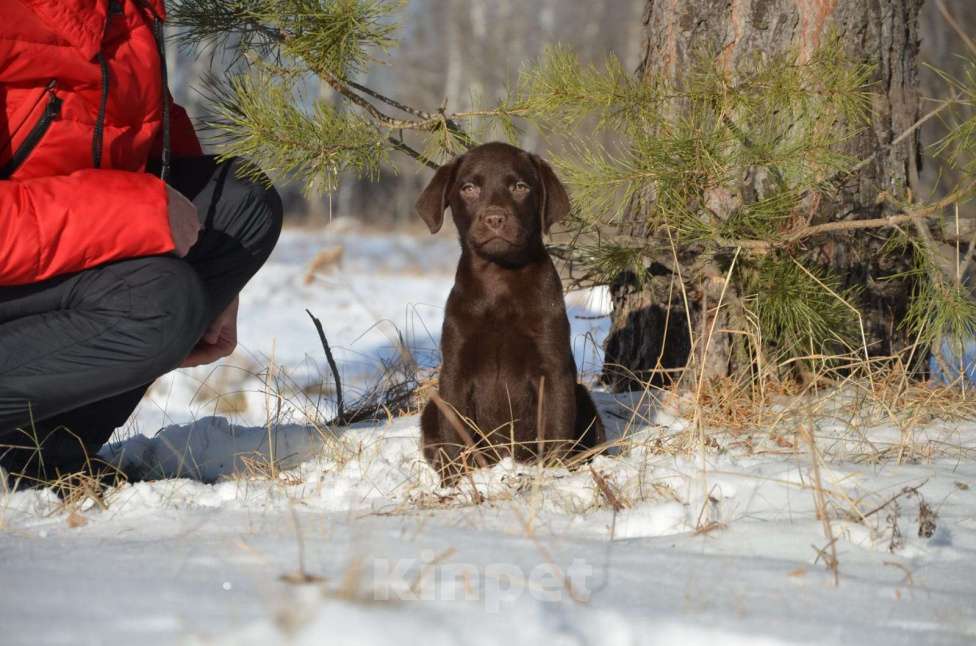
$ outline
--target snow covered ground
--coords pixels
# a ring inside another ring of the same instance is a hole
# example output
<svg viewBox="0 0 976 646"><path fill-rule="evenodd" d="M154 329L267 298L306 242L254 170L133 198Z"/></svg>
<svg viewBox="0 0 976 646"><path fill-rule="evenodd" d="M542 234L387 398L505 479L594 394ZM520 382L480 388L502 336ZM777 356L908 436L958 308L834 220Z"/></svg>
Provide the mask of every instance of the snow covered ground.
<svg viewBox="0 0 976 646"><path fill-rule="evenodd" d="M0 494L0 644L446 644L913 644L970 644L976 642L976 421L915 418L910 422L851 416L851 392L831 393L816 403L817 420L804 415L810 400L783 400L769 427L745 436L714 427L706 451L681 450L696 437L686 398L597 393L598 405L621 449L575 471L503 463L475 475L455 490L441 489L419 453L418 419L410 417L340 429L307 426L296 407L279 426L266 427L268 405L260 376L269 356L292 381L304 386L326 370L304 306L320 316L350 384L365 384L395 347L381 321L396 323L420 361L436 361L435 341L456 251L451 239L290 232L270 266L244 296L241 337L249 352L235 358L241 379L194 372L159 386L110 456L154 479L112 490L105 506L65 505L48 490ZM593 370L600 360L584 337L605 335L604 306L594 294L572 295L578 361ZM342 269L305 286L306 261L337 239L346 248ZM248 391L215 418L221 387ZM822 459L815 465L800 431L811 427ZM836 549L839 585L825 564L831 554L828 530ZM828 512L829 528L817 517L818 494ZM199 386L212 382L213 396Z"/></svg>

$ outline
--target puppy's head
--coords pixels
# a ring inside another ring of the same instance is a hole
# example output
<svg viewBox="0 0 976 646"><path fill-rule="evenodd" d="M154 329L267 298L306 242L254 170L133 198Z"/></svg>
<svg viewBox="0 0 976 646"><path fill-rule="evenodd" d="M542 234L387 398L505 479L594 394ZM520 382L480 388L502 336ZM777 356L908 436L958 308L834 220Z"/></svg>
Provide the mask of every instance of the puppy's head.
<svg viewBox="0 0 976 646"><path fill-rule="evenodd" d="M438 169L416 203L416 210L434 234L441 228L445 209L449 206L463 245L483 258L506 265L523 264L542 248L542 235L569 213L570 205L567 193L549 165L539 157L507 144L495 142L477 147Z"/></svg>

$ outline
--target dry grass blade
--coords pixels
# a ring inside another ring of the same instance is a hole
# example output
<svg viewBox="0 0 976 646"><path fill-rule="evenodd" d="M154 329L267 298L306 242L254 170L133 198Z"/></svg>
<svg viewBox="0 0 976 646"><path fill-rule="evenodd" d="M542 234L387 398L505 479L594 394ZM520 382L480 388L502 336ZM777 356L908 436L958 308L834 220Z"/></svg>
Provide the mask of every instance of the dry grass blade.
<svg viewBox="0 0 976 646"><path fill-rule="evenodd" d="M619 496L615 492L604 476L598 472L590 465L589 470L594 481L601 493L616 514L625 509L626 505L621 501Z"/></svg>
<svg viewBox="0 0 976 646"><path fill-rule="evenodd" d="M289 509L296 535L298 554L298 568L296 571L287 573L280 576L279 580L291 584L312 584L324 581L322 577L310 574L306 567L304 538L294 505L289 505Z"/></svg>
<svg viewBox="0 0 976 646"><path fill-rule="evenodd" d="M537 418L536 422L537 436L537 458L540 464L544 464L545 434L544 400L545 384L545 375L541 375L539 381L539 394L537 408Z"/></svg>
<svg viewBox="0 0 976 646"><path fill-rule="evenodd" d="M457 552L456 548L450 547L443 550L428 561L425 562L423 566L409 586L410 592L415 595L419 595L424 582L430 572L439 565L454 556Z"/></svg>
<svg viewBox="0 0 976 646"><path fill-rule="evenodd" d="M833 533L825 494L822 483L819 463L820 461L813 432L808 427L803 427L802 431L809 446L814 480L814 495L818 518L822 524L825 537L828 542L827 546L821 550L817 550L819 555L823 557L833 576L833 582L835 586L839 585L839 565L836 547L836 539ZM829 554L825 552L829 549Z"/></svg>
<svg viewBox="0 0 976 646"><path fill-rule="evenodd" d="M483 455L477 450L475 442L457 413L448 403L444 401L436 391L430 392L430 398L454 429L465 444L468 450L481 468L488 468L489 465Z"/></svg>
<svg viewBox="0 0 976 646"><path fill-rule="evenodd" d="M570 599L576 604L581 605L588 603L589 600L576 589L572 582L571 577L563 573L562 569L556 562L549 549L540 542L531 525L523 513L517 506L513 506L513 511L520 522L526 535L537 549L543 560L547 564L552 568L553 574L562 581L563 587Z"/></svg>
<svg viewBox="0 0 976 646"><path fill-rule="evenodd" d="M943 17L949 25L963 41L972 54L976 56L976 44L967 32L947 7L944 0L937 0L936 6Z"/></svg>

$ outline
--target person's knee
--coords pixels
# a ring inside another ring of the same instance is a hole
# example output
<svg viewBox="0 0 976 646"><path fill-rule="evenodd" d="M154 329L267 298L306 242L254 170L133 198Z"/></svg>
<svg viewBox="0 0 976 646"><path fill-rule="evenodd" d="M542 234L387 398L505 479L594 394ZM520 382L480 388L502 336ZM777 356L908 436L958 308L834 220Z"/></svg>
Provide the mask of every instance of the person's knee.
<svg viewBox="0 0 976 646"><path fill-rule="evenodd" d="M147 377L151 380L178 366L200 339L208 323L209 307L207 293L203 283L193 268L183 260L168 256L159 256L132 261L126 280L130 294L131 309L128 322L132 351L140 360Z"/></svg>
<svg viewBox="0 0 976 646"><path fill-rule="evenodd" d="M208 324L209 308L207 293L203 283L196 272L188 263L176 258L159 258L159 290L153 299L150 315L159 316L165 327L164 338L155 355L155 363L164 372L176 368L198 342Z"/></svg>
<svg viewBox="0 0 976 646"><path fill-rule="evenodd" d="M238 215L245 220L240 223L241 243L262 263L272 251L277 242L283 224L283 208L280 196L268 178L262 172L249 168L245 175L240 174L240 166L248 162L235 158L229 161L231 182L228 192L234 195L239 204Z"/></svg>

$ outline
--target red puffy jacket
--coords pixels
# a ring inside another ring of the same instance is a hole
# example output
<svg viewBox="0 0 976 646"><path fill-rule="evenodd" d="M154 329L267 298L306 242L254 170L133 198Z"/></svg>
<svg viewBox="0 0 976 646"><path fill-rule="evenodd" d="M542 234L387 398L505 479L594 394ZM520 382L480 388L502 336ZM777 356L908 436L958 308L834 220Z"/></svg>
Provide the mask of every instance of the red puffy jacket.
<svg viewBox="0 0 976 646"><path fill-rule="evenodd" d="M0 285L26 284L124 258L164 253L174 250L168 219L165 184L145 171L148 160L164 155L163 117L171 115L165 157L202 154L186 113L173 104L165 88L165 65L161 58L163 0L0 0Z"/></svg>

